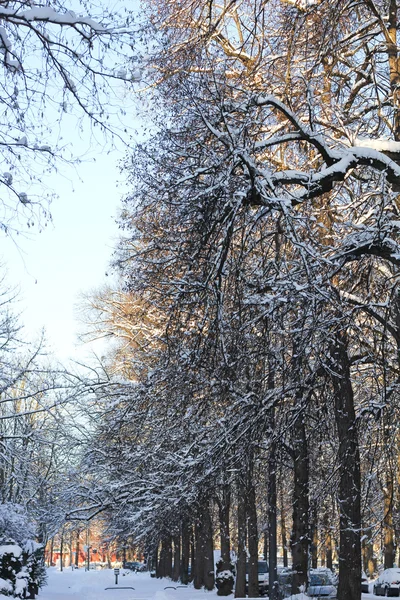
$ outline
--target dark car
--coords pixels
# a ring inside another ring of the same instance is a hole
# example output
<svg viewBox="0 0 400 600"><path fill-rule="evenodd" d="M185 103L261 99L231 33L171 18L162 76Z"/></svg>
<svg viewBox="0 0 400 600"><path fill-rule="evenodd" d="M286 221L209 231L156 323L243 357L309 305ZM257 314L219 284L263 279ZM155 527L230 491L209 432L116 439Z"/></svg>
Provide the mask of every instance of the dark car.
<svg viewBox="0 0 400 600"><path fill-rule="evenodd" d="M361 589L362 593L369 593L369 582L365 572L362 572L361 583Z"/></svg>
<svg viewBox="0 0 400 600"><path fill-rule="evenodd" d="M125 564L124 568L134 571L142 571L145 569L145 565L144 564L137 561L126 561Z"/></svg>
<svg viewBox="0 0 400 600"><path fill-rule="evenodd" d="M293 571L287 567L282 567L278 572L278 576L279 592L280 598L286 598L292 596L292 589Z"/></svg>
<svg viewBox="0 0 400 600"><path fill-rule="evenodd" d="M399 596L400 586L400 568L390 568L383 571L383 572L374 583L373 590L374 595L391 596Z"/></svg>
<svg viewBox="0 0 400 600"><path fill-rule="evenodd" d="M307 590L307 594L311 597L337 598L337 582L336 578L330 569L320 567L322 568L312 569L310 571L309 582Z"/></svg>

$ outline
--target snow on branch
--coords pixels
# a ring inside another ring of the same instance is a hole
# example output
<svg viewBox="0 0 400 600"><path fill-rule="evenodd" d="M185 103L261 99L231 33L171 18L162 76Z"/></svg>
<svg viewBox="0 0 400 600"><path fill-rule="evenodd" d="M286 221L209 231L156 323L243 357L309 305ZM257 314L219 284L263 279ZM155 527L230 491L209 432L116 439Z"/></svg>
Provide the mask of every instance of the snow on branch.
<svg viewBox="0 0 400 600"><path fill-rule="evenodd" d="M395 142L388 140L357 140L355 146L350 148L346 147L335 149L330 147L323 135L315 132L305 125L295 113L281 101L272 95L255 97L251 103L258 107L269 106L279 111L296 131L288 132L258 141L254 146L254 150L260 153L269 147L293 142L304 141L313 146L320 154L325 166L316 171L305 171L289 169L268 173L268 188L274 190L275 186L291 186L295 185L305 188L290 193L290 204L297 205L305 200L317 197L331 190L335 182L342 182L352 170L360 166L370 167L379 172L385 173L386 180L396 188L400 186L400 167L393 159L400 155L400 142ZM274 199L259 193L251 195L251 203L257 205L270 205ZM257 179L265 177L265 170L257 169L253 163L250 176L253 182ZM257 187L259 192L266 189L259 183ZM218 139L226 141L218 131ZM244 161L247 167L250 161ZM236 153L240 156L244 153ZM262 156L261 161L265 160Z"/></svg>
<svg viewBox="0 0 400 600"><path fill-rule="evenodd" d="M255 105L261 107L269 105L279 110L290 122L298 131L302 140L309 142L311 144L319 151L327 165L330 165L339 158L338 153L329 147L321 135L317 134L307 127L287 106L275 97L269 95L267 96L261 96L253 100Z"/></svg>
<svg viewBox="0 0 400 600"><path fill-rule="evenodd" d="M67 11L63 13L58 12L51 7L41 6L34 6L34 7L26 11L15 10L4 7L0 9L0 17L1 19L15 23L23 24L24 22L28 23L36 21L70 26L81 25L86 25L94 31L98 33L103 33L107 30L103 26L88 16L81 17L76 15L73 11Z"/></svg>

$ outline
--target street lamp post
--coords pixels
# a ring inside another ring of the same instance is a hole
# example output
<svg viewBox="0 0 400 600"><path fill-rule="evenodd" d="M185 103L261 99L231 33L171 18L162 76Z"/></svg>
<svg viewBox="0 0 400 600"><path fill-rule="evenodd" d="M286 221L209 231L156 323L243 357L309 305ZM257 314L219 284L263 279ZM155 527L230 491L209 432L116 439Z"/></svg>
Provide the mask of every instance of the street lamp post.
<svg viewBox="0 0 400 600"><path fill-rule="evenodd" d="M90 538L89 525L87 526L86 535L86 555L87 553L86 560L87 564L86 568L88 572L90 569L90 549L91 547L89 542Z"/></svg>

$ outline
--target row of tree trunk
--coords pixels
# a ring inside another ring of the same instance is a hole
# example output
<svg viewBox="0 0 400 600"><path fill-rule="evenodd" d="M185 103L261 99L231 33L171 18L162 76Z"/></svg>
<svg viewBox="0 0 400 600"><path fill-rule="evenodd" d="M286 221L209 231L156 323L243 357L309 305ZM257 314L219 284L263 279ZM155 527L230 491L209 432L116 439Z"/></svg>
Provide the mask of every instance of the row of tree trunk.
<svg viewBox="0 0 400 600"><path fill-rule="evenodd" d="M339 475L338 504L340 508L339 573L338 600L361 600L361 485L359 447L347 344L343 337L337 336L330 348L331 377L334 394L336 426L338 441L338 465ZM182 519L179 532L162 536L156 556L156 573L158 577L170 577L173 581L193 582L195 588L213 589L215 584L213 552L212 499L218 505L221 560L218 570L225 573L232 569L230 529L231 509L231 487L222 484L218 496L207 496L199 502L196 517L189 520ZM301 388L295 401L299 408L293 429L292 450L294 474L292 499L293 515L293 526L290 542L293 570L293 593L297 593L308 585L309 556L311 552L313 565L316 566L316 554L315 523L311 523L309 495L309 462L305 420L303 408L307 402ZM250 450L242 471L236 480L237 530L237 548L235 582L235 597L259 596L257 565L259 536L257 522L257 508L254 484L254 458ZM277 508L278 504L276 479L277 467L275 442L269 450L268 475L268 546L270 598L274 600L278 599L277 568ZM326 557L325 561L328 567L332 567L332 542L329 526L327 522ZM232 592L228 585L217 586L221 596ZM270 412L271 430L273 430L274 413ZM286 536L285 526L280 532Z"/></svg>

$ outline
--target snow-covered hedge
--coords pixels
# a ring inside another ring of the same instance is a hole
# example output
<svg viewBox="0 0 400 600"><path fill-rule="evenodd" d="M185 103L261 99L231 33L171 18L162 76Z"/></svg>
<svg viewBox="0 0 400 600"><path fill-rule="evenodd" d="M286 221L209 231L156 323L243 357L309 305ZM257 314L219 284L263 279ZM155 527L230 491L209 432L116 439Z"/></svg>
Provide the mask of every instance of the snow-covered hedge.
<svg viewBox="0 0 400 600"><path fill-rule="evenodd" d="M0 597L27 598L34 598L39 588L45 583L46 575L43 559L43 547L32 539L33 535L32 527L22 506L10 504L0 505Z"/></svg>

